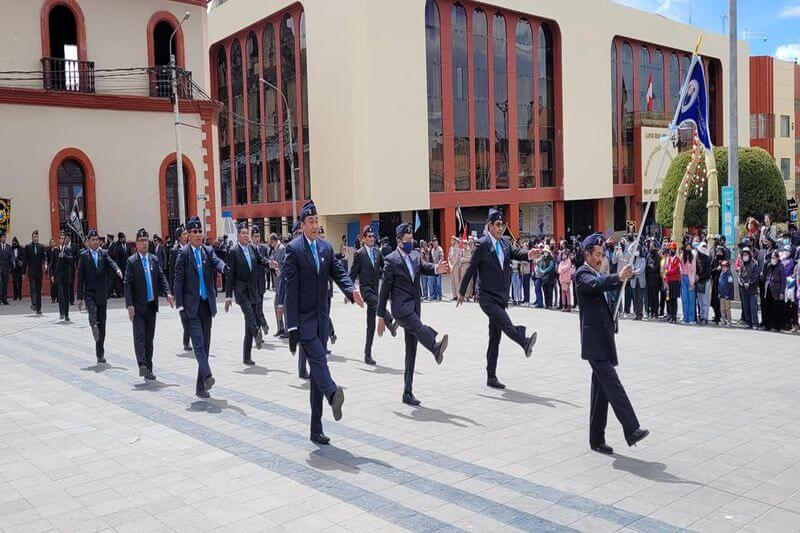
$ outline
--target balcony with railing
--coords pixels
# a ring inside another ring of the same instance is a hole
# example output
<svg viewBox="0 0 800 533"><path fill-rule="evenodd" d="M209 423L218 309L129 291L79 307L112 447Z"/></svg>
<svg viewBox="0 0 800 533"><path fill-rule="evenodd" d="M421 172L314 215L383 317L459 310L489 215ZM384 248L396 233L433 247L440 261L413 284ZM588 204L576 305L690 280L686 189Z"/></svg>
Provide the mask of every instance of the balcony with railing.
<svg viewBox="0 0 800 533"><path fill-rule="evenodd" d="M43 74L44 90L90 93L95 93L95 69L94 62L60 58L41 58Z"/></svg>
<svg viewBox="0 0 800 533"><path fill-rule="evenodd" d="M172 84L172 68L168 66L158 66L150 69L150 96L155 97L160 97L169 98L173 95ZM179 99L188 100L193 99L193 94L192 73L183 69L177 68L176 71L178 95Z"/></svg>

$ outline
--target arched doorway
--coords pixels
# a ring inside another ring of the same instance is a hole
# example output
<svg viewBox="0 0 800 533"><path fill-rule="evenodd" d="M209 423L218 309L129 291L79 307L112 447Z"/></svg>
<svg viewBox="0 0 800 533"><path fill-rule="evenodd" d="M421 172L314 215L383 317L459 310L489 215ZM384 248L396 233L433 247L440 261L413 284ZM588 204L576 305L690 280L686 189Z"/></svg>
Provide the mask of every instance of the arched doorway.
<svg viewBox="0 0 800 533"><path fill-rule="evenodd" d="M59 166L56 172L58 196L58 230L67 232L72 235L72 240L77 243L82 241L73 227L71 221L73 210L77 210L77 214L80 219L80 228L85 236L88 230L88 222L86 214L86 174L82 165L74 159L65 159Z"/></svg>
<svg viewBox="0 0 800 533"><path fill-rule="evenodd" d="M174 29L173 24L166 20L162 20L155 25L152 35L154 67L156 72L155 81L155 92L154 96L167 97L171 95L171 73L169 69L171 55L176 53L176 42L174 38L170 44L170 38Z"/></svg>
<svg viewBox="0 0 800 533"><path fill-rule="evenodd" d="M82 75L79 65L79 46L78 25L75 14L67 5L59 4L51 8L48 14L48 34L49 44L48 57L44 59L48 85L46 88L53 90L80 91Z"/></svg>
<svg viewBox="0 0 800 533"><path fill-rule="evenodd" d="M177 166L174 161L166 168L165 185L165 191L167 226L167 232L164 236L165 239L174 234L174 230L182 223L179 213L179 200L177 172ZM184 205L185 213L189 214L189 183L188 179L189 173L189 169L183 164L183 175Z"/></svg>

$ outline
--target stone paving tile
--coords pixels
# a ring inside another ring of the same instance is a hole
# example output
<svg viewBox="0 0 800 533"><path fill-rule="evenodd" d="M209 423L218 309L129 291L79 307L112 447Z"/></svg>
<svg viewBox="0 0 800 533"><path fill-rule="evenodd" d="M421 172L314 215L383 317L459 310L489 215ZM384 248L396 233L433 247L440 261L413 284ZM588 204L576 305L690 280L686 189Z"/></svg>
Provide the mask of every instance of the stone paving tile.
<svg viewBox="0 0 800 533"><path fill-rule="evenodd" d="M326 433L351 456L392 465L389 471L309 453L307 446L307 388L294 377L295 363L283 343L268 339L267 349L253 353L262 371L248 372L240 366L241 313L236 309L215 319L211 363L219 384L210 409L191 399L195 362L180 351L174 311L160 313L156 341L156 373L167 387L150 391L136 379L128 322L117 302L111 304L107 346L111 370L94 366L85 314L77 314L73 326L52 326L52 309L35 329L41 335L14 334L34 321L13 307L0 309L0 334L30 345L62 347L55 357L32 353L32 359L147 406L155 418L124 410L67 380L39 371L0 348L0 370L12 385L0 395L0 529L68 530L62 521L83 512L89 529L233 531L291 530L285 524L326 523L328 531L398 530L398 525L374 515L378 508L361 498L362 508L258 466L251 455L232 454L218 437L203 443L180 429L192 422L325 475L338 484L352 483L418 514L404 518L406 527L418 530L427 515L460 529L502 531L539 518L582 530L662 531L665 525L703 531L785 531L798 522L797 480L800 476L799 390L793 377L798 375L797 337L624 321L618 340L621 376L641 420L654 433L637 449L627 450L615 420L610 416L607 438L619 454L610 458L594 455L585 448L589 370L576 355L576 315L511 308L511 318L541 331L534 359L526 360L508 341L502 341L499 376L509 387L505 392L486 389L483 375L486 321L475 305L425 304L425 321L451 335L451 347L441 368L420 351L414 392L424 401L419 410L401 404L402 341L390 338L376 340L377 368L366 368L360 360L364 312L334 300L334 316L340 337L330 361L335 380L346 387L345 419L338 425L325 414ZM492 503L491 519L473 507L476 495ZM429 492L436 483L462 491L467 498L454 499L452 489ZM397 483L408 473L425 484ZM669 334L670 347L651 342ZM274 519L279 509L300 510ZM297 443L282 439L288 434L299 435ZM528 521L503 523L519 515ZM29 506L13 508L20 499Z"/></svg>

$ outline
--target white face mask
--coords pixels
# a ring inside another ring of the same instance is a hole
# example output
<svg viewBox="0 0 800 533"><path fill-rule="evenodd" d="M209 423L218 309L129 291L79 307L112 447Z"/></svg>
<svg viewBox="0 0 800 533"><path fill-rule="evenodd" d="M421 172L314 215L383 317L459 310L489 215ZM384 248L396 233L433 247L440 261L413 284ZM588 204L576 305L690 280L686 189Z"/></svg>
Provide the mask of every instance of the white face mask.
<svg viewBox="0 0 800 533"><path fill-rule="evenodd" d="M771 261L770 261L773 266L778 264L779 260L775 258L772 258Z"/></svg>
<svg viewBox="0 0 800 533"><path fill-rule="evenodd" d="M748 255L743 255L742 257L742 261L746 263L750 261L750 256Z"/></svg>

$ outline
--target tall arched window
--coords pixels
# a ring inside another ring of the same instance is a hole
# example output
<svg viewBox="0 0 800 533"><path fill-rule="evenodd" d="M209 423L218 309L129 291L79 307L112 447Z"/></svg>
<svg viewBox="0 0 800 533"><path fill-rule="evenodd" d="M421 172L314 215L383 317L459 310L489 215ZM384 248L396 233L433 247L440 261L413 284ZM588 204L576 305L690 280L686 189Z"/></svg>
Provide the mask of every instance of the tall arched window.
<svg viewBox="0 0 800 533"><path fill-rule="evenodd" d="M669 113L673 113L677 106L682 80L680 74L680 69L678 56L673 52L670 57L669 76L669 84L670 102L668 110Z"/></svg>
<svg viewBox="0 0 800 533"><path fill-rule="evenodd" d="M177 227L181 224L178 200L179 196L177 174L177 165L173 162L167 167L165 181L165 194L167 218L167 227L168 235L172 235ZM189 209L189 183L188 181L189 171L185 165L183 165L183 176L184 206L185 212L188 217Z"/></svg>
<svg viewBox="0 0 800 533"><path fill-rule="evenodd" d="M474 82L475 144L476 159L475 163L476 177L476 190L488 190L490 186L490 141L489 118L489 88L488 65L488 31L486 15L482 10L476 9L473 14L473 48Z"/></svg>
<svg viewBox="0 0 800 533"><path fill-rule="evenodd" d="M259 60L258 40L255 33L251 32L248 36L246 44L247 58L247 78L248 134L248 146L251 194L250 199L251 203L258 204L263 203L262 148L260 128L254 126L261 120L259 85L261 85L260 78L261 70Z"/></svg>
<svg viewBox="0 0 800 533"><path fill-rule="evenodd" d="M51 8L48 15L49 58L46 64L48 88L58 90L79 91L81 86L81 73L78 66L79 48L78 24L74 13L67 5L59 4Z"/></svg>
<svg viewBox="0 0 800 533"><path fill-rule="evenodd" d="M76 233L69 225L70 217L73 207L77 203L78 208L82 221L84 236L88 230L88 218L86 214L86 182L84 169L80 163L73 159L64 159L58 168L57 173L58 202L59 216L59 229L70 233L75 243L80 241Z"/></svg>
<svg viewBox="0 0 800 533"><path fill-rule="evenodd" d="M493 39L494 113L495 143L494 149L495 155L495 189L507 189L509 185L509 142L508 137L509 109L507 75L507 32L505 19L501 14L496 14L493 21Z"/></svg>
<svg viewBox="0 0 800 533"><path fill-rule="evenodd" d="M284 200L292 200L292 179L298 187L295 171L297 167L297 117L298 119L296 100L296 73L295 62L296 58L295 47L295 24L291 14L286 14L282 20L280 34L280 51L282 83L282 89L288 100L288 105L291 111L292 122L291 127L292 145L288 141L288 135L284 140L284 173L285 191ZM291 167L294 160L294 168Z"/></svg>
<svg viewBox="0 0 800 533"><path fill-rule="evenodd" d="M242 63L242 52L240 42L236 39L231 46L231 75L232 97L232 110L235 114L233 122L233 142L235 177L235 204L242 205L247 203L246 163L245 146L245 122L241 118L245 116L244 109L244 85Z"/></svg>
<svg viewBox="0 0 800 533"><path fill-rule="evenodd" d="M444 192L443 126L442 109L442 99L440 22L438 8L434 0L427 0L425 8L426 42L427 98L429 150L429 186L431 192Z"/></svg>
<svg viewBox="0 0 800 533"><path fill-rule="evenodd" d="M633 183L634 179L633 166L634 166L633 119L634 92L633 77L633 55L631 45L625 41L621 48L621 74L622 92L621 96L622 142L622 179L623 183Z"/></svg>
<svg viewBox="0 0 800 533"><path fill-rule="evenodd" d="M310 143L309 134L308 101L307 66L307 55L306 32L305 14L301 11L299 26L300 50L301 103L302 115L303 148L304 160L303 171L303 180L304 198L308 199L311 197L310 176Z"/></svg>
<svg viewBox="0 0 800 533"><path fill-rule="evenodd" d="M651 72L650 54L648 48L643 46L640 50L639 73L639 109L644 111L648 110L648 102L647 93L649 84L652 80L651 78L652 70Z"/></svg>
<svg viewBox="0 0 800 533"><path fill-rule="evenodd" d="M267 179L267 202L280 202L280 147L278 105L282 105L280 96L275 88L278 83L278 76L274 26L269 22L264 29L262 40L263 70L263 78L272 85L263 84L265 108L264 134L266 143Z"/></svg>
<svg viewBox="0 0 800 533"><path fill-rule="evenodd" d="M455 190L460 191L470 190L470 171L471 167L470 156L469 105L467 30L467 18L465 9L461 5L455 4L452 9L451 19L452 33L452 74L453 96L454 144L455 179Z"/></svg>
<svg viewBox="0 0 800 533"><path fill-rule="evenodd" d="M220 117L218 126L221 194L221 202L223 206L229 206L233 204L232 195L231 157L229 131L229 113L230 105L228 95L228 75L226 51L224 46L220 46L217 52L216 78L217 82L217 97L224 107Z"/></svg>
<svg viewBox="0 0 800 533"><path fill-rule="evenodd" d="M551 187L555 185L554 173L555 163L555 122L554 69L553 39L549 26L541 23L538 34L538 114L539 138L540 186L545 187Z"/></svg>
<svg viewBox="0 0 800 533"><path fill-rule="evenodd" d="M617 81L617 52L616 43L612 41L611 48L611 99L612 129L612 163L613 183L619 183L618 152L618 103L619 95Z"/></svg>
<svg viewBox="0 0 800 533"><path fill-rule="evenodd" d="M651 61L650 65L653 81L653 107L652 111L659 113L664 112L664 70L663 55L660 50L654 50L651 54Z"/></svg>
<svg viewBox="0 0 800 533"><path fill-rule="evenodd" d="M530 22L521 19L517 24L515 37L516 65L517 121L519 170L519 188L529 188L535 185L534 122L533 104L534 82L533 55L533 37Z"/></svg>
<svg viewBox="0 0 800 533"><path fill-rule="evenodd" d="M160 97L166 97L172 95L171 76L171 72L169 69L171 55L176 52L175 47L176 41L174 40L170 44L170 37L174 29L173 25L166 20L162 20L155 25L152 36L153 46L153 66L155 69L155 86L150 94Z"/></svg>

